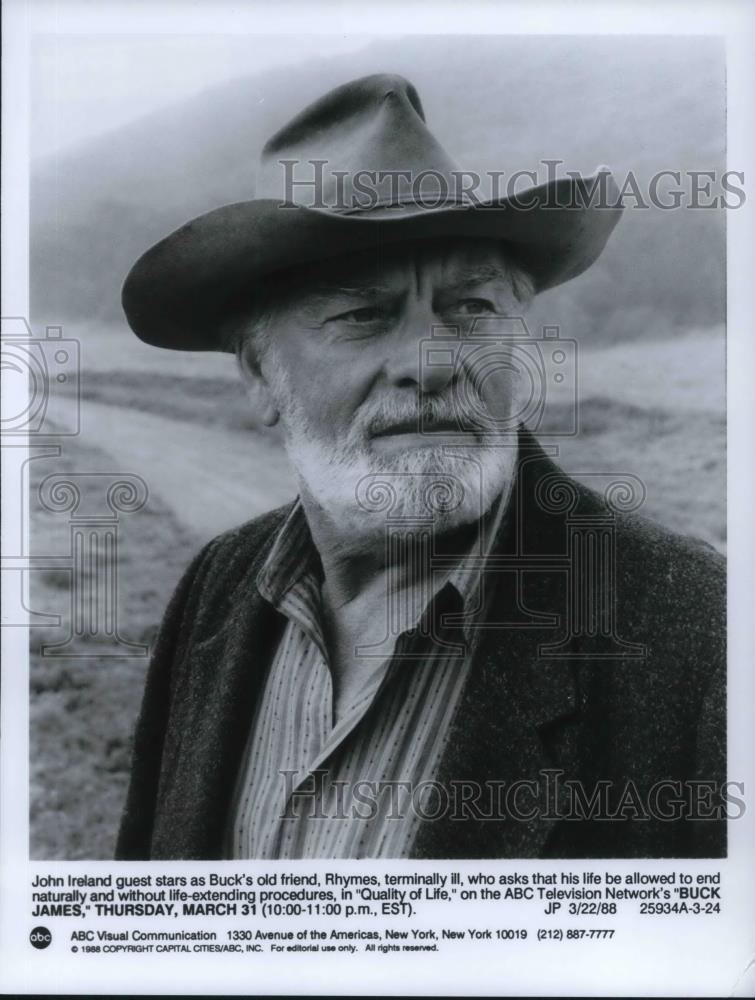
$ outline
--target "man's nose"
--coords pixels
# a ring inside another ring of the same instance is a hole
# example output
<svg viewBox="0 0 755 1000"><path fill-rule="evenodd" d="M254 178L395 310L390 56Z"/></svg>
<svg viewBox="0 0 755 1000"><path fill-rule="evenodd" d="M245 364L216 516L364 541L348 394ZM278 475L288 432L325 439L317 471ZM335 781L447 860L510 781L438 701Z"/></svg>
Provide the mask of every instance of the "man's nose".
<svg viewBox="0 0 755 1000"><path fill-rule="evenodd" d="M445 356L441 358L437 351L432 350L432 329L442 326L440 317L436 315L431 306L417 303L406 311L397 324L391 339L390 354L386 361L386 369L390 383L397 388L418 388L423 393L440 393L454 380L454 363L443 363Z"/></svg>

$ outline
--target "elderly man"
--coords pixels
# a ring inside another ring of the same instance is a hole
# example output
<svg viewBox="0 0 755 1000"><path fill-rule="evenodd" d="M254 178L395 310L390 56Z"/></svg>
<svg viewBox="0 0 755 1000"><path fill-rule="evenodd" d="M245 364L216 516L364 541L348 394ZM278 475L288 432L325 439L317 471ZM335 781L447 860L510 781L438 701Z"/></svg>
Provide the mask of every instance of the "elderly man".
<svg viewBox="0 0 755 1000"><path fill-rule="evenodd" d="M455 167L428 130L415 89L400 77L373 76L344 85L308 107L266 144L260 176L261 198L220 208L191 222L143 255L126 280L123 303L132 328L145 341L164 347L234 351L254 404L268 425L280 424L300 489L295 502L213 540L190 565L167 610L154 651L136 735L132 778L117 849L120 858L435 858L719 856L725 852L723 570L713 550L626 513L560 471L521 422L533 409L518 337L510 333L535 293L579 275L598 257L620 215L620 207L593 203L591 180L571 179L532 189L521 198L479 203L457 193ZM308 204L282 196L281 182L292 164L325 164ZM417 183L401 191L395 177L442 179L443 198L429 206ZM378 184L365 203L365 175ZM603 170L604 193L616 190Z"/></svg>

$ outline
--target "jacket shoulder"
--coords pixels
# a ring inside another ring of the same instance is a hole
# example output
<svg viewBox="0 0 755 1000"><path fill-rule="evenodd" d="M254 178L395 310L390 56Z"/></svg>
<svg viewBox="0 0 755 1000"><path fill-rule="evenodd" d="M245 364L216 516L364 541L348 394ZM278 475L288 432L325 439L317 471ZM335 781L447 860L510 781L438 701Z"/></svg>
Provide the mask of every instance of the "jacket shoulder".
<svg viewBox="0 0 755 1000"><path fill-rule="evenodd" d="M634 671L647 687L657 691L657 684L674 685L680 698L682 690L696 702L711 685L723 683L726 666L726 563L724 557L704 541L673 532L643 517L627 515L617 519L615 564L616 570L616 603L619 633L645 646L649 657L647 665L654 675L652 683L641 668Z"/></svg>
<svg viewBox="0 0 755 1000"><path fill-rule="evenodd" d="M673 663L693 674L705 685L710 673L725 664L726 610L726 562L724 557L705 541L670 529L639 513L617 510L613 503L573 477L561 474L572 489L574 497L575 523L589 530L591 523L601 540L594 539L595 549L580 550L583 557L578 563L582 588L605 587L605 599L612 602L619 632L624 639L644 645L656 663L663 659L665 672L673 672ZM566 523L561 523L560 545L566 544ZM595 554L601 549L601 566L596 569Z"/></svg>
<svg viewBox="0 0 755 1000"><path fill-rule="evenodd" d="M616 563L619 578L630 582L635 579L643 579L643 588L651 598L655 592L674 596L674 604L680 608L686 606L711 607L711 602L720 602L725 595L726 573L726 561L723 555L706 542L698 538L677 533L647 518L633 514L619 515L616 520Z"/></svg>

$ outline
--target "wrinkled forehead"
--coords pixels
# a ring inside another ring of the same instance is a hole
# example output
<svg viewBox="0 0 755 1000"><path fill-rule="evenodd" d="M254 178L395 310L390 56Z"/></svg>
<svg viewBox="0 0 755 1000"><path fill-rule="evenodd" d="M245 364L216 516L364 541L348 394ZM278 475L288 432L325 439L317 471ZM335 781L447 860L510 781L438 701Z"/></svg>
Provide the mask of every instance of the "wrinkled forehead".
<svg viewBox="0 0 755 1000"><path fill-rule="evenodd" d="M345 289L368 292L399 291L410 284L424 286L434 290L508 280L507 256L503 247L498 241L486 239L456 239L415 241L393 245L384 245L359 253L331 258L297 271L289 272L286 287L288 295L326 295L330 292Z"/></svg>

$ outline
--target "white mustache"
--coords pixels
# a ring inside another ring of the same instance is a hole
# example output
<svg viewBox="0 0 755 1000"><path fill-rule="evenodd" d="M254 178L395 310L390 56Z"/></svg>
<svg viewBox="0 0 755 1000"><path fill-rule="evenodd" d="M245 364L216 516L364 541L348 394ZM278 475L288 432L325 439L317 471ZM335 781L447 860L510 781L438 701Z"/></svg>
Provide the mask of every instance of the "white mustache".
<svg viewBox="0 0 755 1000"><path fill-rule="evenodd" d="M479 394L470 387L468 391L455 399L435 396L426 396L421 399L419 405L408 405L404 403L390 403L386 401L376 405L374 412L364 414L360 420L360 428L369 435L379 434L388 430L397 425L415 426L419 429L427 430L435 424L485 428L486 424L481 418L481 411L485 413L486 407Z"/></svg>

